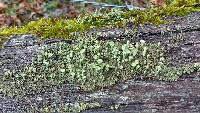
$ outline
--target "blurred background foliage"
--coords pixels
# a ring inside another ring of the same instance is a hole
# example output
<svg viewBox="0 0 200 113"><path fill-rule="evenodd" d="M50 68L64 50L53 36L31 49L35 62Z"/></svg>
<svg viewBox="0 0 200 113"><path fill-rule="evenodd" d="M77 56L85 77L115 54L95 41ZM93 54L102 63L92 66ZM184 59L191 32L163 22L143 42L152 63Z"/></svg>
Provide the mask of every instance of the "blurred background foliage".
<svg viewBox="0 0 200 113"><path fill-rule="evenodd" d="M94 5L93 6L92 2L100 3L104 3L108 6L106 9L110 10L112 6L109 7L108 5L114 5L125 6L125 3L135 5L133 6L145 7L151 4L163 5L165 1L166 0L0 0L0 27L5 26L20 26L27 23L28 22L34 20L36 20L43 17L48 18L56 17L60 17L75 18L80 15L84 15L86 13L91 13L95 11L102 6ZM167 0L168 2L172 0ZM86 3L80 3L82 2L80 1L84 2Z"/></svg>

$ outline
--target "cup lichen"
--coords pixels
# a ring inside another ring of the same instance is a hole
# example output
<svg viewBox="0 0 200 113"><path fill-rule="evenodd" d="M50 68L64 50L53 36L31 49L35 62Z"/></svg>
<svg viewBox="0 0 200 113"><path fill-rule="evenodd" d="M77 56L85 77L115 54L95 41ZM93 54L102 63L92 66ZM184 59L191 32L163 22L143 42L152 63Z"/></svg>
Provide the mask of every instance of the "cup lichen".
<svg viewBox="0 0 200 113"><path fill-rule="evenodd" d="M40 107L34 106L33 106L25 111L26 112L30 113L29 112L33 113L37 112L42 113L56 113L54 112L63 113L79 113L84 110L95 108L97 108L101 107L101 104L97 102L78 102L80 103L76 103L69 105L71 104L67 105L58 105L55 109L55 107L50 105L48 106L43 106L39 108Z"/></svg>

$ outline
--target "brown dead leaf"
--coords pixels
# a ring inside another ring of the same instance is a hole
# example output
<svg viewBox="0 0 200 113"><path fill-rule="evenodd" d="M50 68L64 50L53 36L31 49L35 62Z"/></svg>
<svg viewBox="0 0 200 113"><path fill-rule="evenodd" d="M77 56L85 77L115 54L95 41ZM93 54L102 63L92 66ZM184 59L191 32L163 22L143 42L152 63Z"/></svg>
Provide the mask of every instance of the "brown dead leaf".
<svg viewBox="0 0 200 113"><path fill-rule="evenodd" d="M44 9L42 5L43 5L43 4L42 0L37 0L31 3L30 4L30 9L37 14L41 14L44 13Z"/></svg>
<svg viewBox="0 0 200 113"><path fill-rule="evenodd" d="M7 8L7 5L3 3L0 2L0 13L4 13L6 8Z"/></svg>
<svg viewBox="0 0 200 113"><path fill-rule="evenodd" d="M165 5L165 0L151 0L150 2L154 5L163 6Z"/></svg>
<svg viewBox="0 0 200 113"><path fill-rule="evenodd" d="M28 10L29 9L31 8L30 2L29 4L26 0L24 0L19 3L19 8L23 8Z"/></svg>
<svg viewBox="0 0 200 113"><path fill-rule="evenodd" d="M21 21L15 16L14 15L10 16L4 14L0 14L0 27L7 26L17 26L21 25Z"/></svg>
<svg viewBox="0 0 200 113"><path fill-rule="evenodd" d="M0 14L0 27L5 26L6 16L5 14Z"/></svg>
<svg viewBox="0 0 200 113"><path fill-rule="evenodd" d="M18 26L22 25L22 23L20 19L15 15L13 15L9 17L13 19L11 20L13 20L11 24L9 23L6 24L10 26L12 25L13 27L13 25L16 26Z"/></svg>

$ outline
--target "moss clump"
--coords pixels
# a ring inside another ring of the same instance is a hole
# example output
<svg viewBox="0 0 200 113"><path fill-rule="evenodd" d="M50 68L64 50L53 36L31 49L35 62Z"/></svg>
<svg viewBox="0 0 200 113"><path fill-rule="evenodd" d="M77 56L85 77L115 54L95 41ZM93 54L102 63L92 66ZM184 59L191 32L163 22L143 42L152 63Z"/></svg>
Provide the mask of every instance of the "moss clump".
<svg viewBox="0 0 200 113"><path fill-rule="evenodd" d="M198 11L200 10L198 6L199 5L195 6L197 2L194 0L175 0L169 5L165 7L157 7L144 10L146 11L141 11L137 10L129 11L124 12L119 10L113 10L110 12L105 12L103 13L97 12L94 14L84 16L77 19L68 20L64 19L46 19L44 18L37 21L31 22L24 26L20 27L3 28L0 32L0 35L7 36L14 34L19 34L30 33L38 35L42 38L72 38L71 35L74 32L82 32L91 28L98 27L124 27L124 26L127 21L131 21L135 23L137 26L137 24L150 23L157 25L164 23L164 22L161 18L165 16L176 15L182 16L194 11Z"/></svg>
<svg viewBox="0 0 200 113"><path fill-rule="evenodd" d="M70 34L74 32L81 32L94 27L102 27L112 25L112 26L117 24L115 22L121 21L123 19L122 14L122 12L118 10L114 10L107 14L96 13L92 15L88 15L84 17L82 17L78 19L66 19L68 20L62 19L47 19L43 18L37 21L33 21L28 23L27 25L17 28L18 27L9 28L5 28L1 30L0 35L5 35L20 34L29 33L36 34L42 37L43 38L66 38L70 38Z"/></svg>
<svg viewBox="0 0 200 113"><path fill-rule="evenodd" d="M171 5L178 7L187 6L191 6L195 4L198 4L200 2L197 0L173 0L172 4Z"/></svg>

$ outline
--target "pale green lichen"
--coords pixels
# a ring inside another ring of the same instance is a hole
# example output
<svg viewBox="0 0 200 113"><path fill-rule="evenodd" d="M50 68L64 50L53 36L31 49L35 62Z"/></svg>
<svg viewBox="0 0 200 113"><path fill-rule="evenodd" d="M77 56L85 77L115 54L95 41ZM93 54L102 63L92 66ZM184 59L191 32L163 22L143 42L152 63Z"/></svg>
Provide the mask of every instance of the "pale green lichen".
<svg viewBox="0 0 200 113"><path fill-rule="evenodd" d="M55 107L48 105L50 106L44 106L40 108L38 106L32 107L26 110L25 112L26 112L30 113L29 112L33 113L37 112L42 113L57 113L55 112L62 113L78 113L84 110L95 108L97 108L101 107L101 104L97 102L79 102L81 103L77 103L68 105L60 105L55 108Z"/></svg>
<svg viewBox="0 0 200 113"><path fill-rule="evenodd" d="M22 70L16 70L16 72L10 72L6 74L0 82L4 86L2 88L6 94L15 95L21 95L32 94L40 92L50 87L63 83L64 81L68 81L81 87L86 91L91 91L99 89L116 83L122 81L132 78L138 74L142 75L147 78L167 80L173 80L179 76L175 75L168 75L169 69L175 71L169 67L165 67L167 66L167 61L164 57L164 50L161 46L154 44L147 44L143 41L134 45L129 42L124 44L110 41L99 41L92 37L90 38L88 37L84 39L81 39L79 43L74 45L58 45L58 49L45 49L41 55L38 55L30 66L26 67ZM173 79L167 76L174 76Z"/></svg>
<svg viewBox="0 0 200 113"><path fill-rule="evenodd" d="M128 41L126 43L122 43L110 41L99 41L92 37L87 37L79 40L79 43L72 45L67 45L59 44L57 49L46 49L39 55L35 59L32 64L26 67L21 70L17 70L5 73L5 75L0 79L1 88L7 95L14 96L20 96L34 94L45 91L47 89L57 85L61 84L66 81L79 86L86 91L93 91L127 80L139 75L145 78L150 79L172 81L177 80L183 73L187 73L191 69L187 67L185 69L185 65L177 67L169 67L169 60L165 56L165 50L161 45L157 44L146 44L142 39L140 43L132 44ZM192 72L198 70L196 67L190 66L193 69Z"/></svg>

